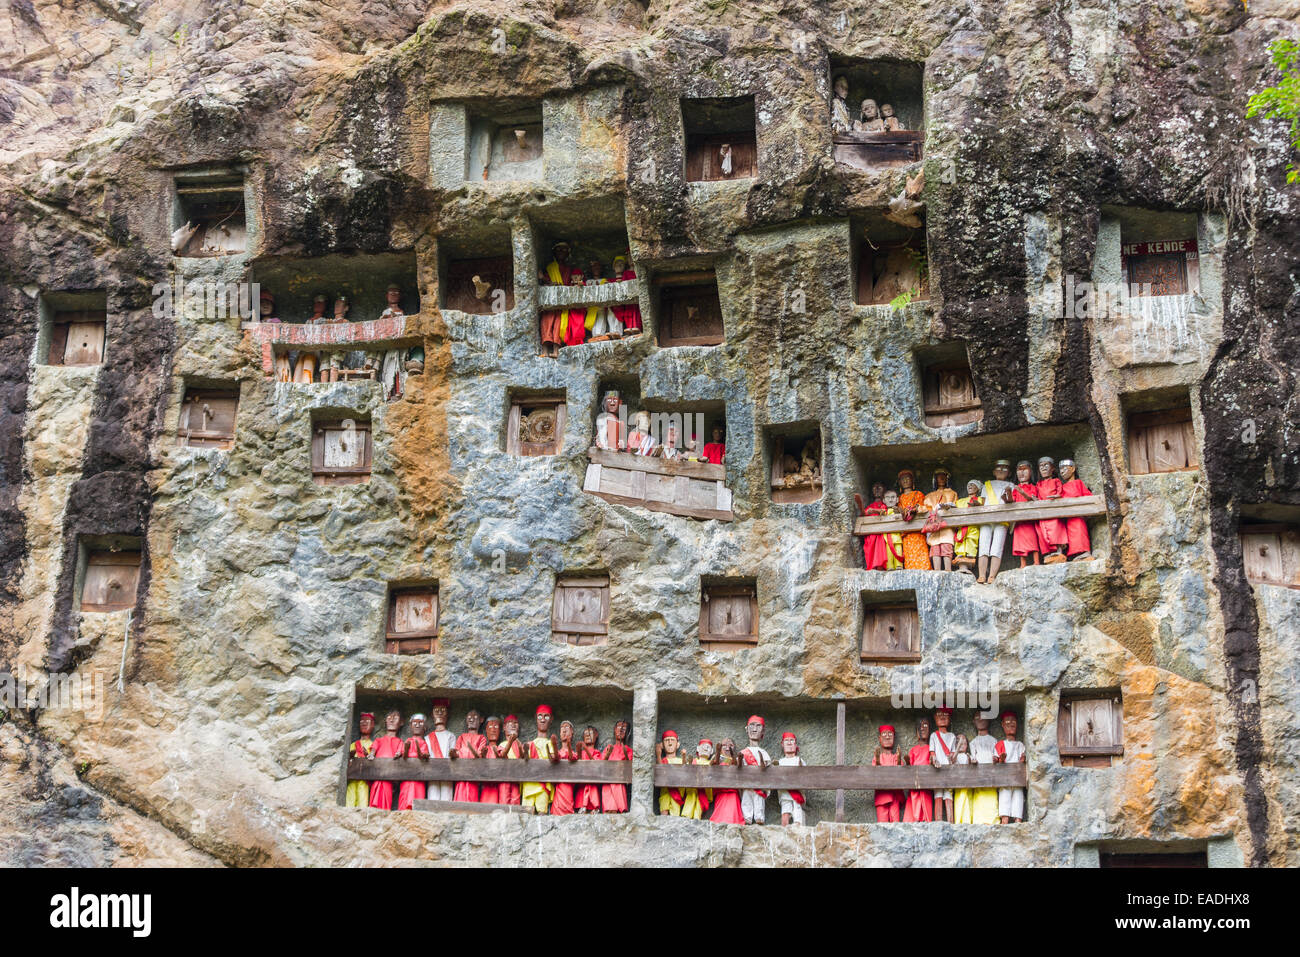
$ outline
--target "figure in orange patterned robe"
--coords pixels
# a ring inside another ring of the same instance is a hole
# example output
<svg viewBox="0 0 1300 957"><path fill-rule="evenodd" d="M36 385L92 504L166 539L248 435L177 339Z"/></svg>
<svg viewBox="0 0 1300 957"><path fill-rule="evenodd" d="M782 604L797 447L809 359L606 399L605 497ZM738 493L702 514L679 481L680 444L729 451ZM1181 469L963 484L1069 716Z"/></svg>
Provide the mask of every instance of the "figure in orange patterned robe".
<svg viewBox="0 0 1300 957"><path fill-rule="evenodd" d="M906 805L903 818L903 822L929 822L933 820L933 792L928 789L915 789L908 792ZM930 728L930 720L922 718L918 723L918 743L909 750L907 762L909 766L930 766L930 750L929 746Z"/></svg>
<svg viewBox="0 0 1300 957"><path fill-rule="evenodd" d="M905 798L903 790L876 790L874 800L877 822L900 822ZM882 725L878 732L879 745L872 759L872 766L892 767L901 765L901 756L895 744L896 729L891 725Z"/></svg>
<svg viewBox="0 0 1300 957"><path fill-rule="evenodd" d="M607 813L622 813L628 811L627 785L622 784L607 784L602 786L601 796L602 812ZM606 747L603 758L608 761L632 761L632 749L625 742L629 729L628 722L621 720L616 723L614 731L615 742Z"/></svg>
<svg viewBox="0 0 1300 957"><path fill-rule="evenodd" d="M900 494L898 503L905 519L910 520L927 511L924 494L915 488L915 474L910 470L904 469L898 475ZM931 568L929 556L929 547L924 532L906 532L903 537L904 567L910 570L927 570Z"/></svg>
<svg viewBox="0 0 1300 957"><path fill-rule="evenodd" d="M396 732L402 727L402 714L394 708L386 716L386 734L374 740L374 745L370 758L396 758L401 756L403 742ZM393 806L393 787L391 781L372 781L370 785L369 806L386 810L391 810Z"/></svg>
<svg viewBox="0 0 1300 957"><path fill-rule="evenodd" d="M454 750L458 759L471 759L484 757L488 739L478 731L481 724L481 714L472 708L466 715L465 720L466 730L457 737ZM454 786L453 801L476 803L480 801L480 786L479 782L459 781Z"/></svg>

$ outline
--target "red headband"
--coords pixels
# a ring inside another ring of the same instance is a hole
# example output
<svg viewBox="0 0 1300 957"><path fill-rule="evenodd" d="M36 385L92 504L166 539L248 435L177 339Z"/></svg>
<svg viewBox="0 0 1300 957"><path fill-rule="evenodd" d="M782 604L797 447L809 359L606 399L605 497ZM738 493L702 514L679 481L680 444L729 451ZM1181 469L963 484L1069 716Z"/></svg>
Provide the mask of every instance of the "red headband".
<svg viewBox="0 0 1300 957"><path fill-rule="evenodd" d="M953 709L949 707L941 707L936 710L935 714L942 713L949 714L949 715L953 713Z"/></svg>
<svg viewBox="0 0 1300 957"><path fill-rule="evenodd" d="M999 715L999 720L1005 719L1006 717L1010 717L1015 718L1016 716L1014 712L1010 710L1006 710Z"/></svg>
<svg viewBox="0 0 1300 957"><path fill-rule="evenodd" d="M879 733L883 733L887 732L892 733L896 733L894 726L890 725L882 725L879 729Z"/></svg>
<svg viewBox="0 0 1300 957"><path fill-rule="evenodd" d="M712 748L713 746L713 742L706 738L702 738L699 742L699 746L707 745Z"/></svg>
<svg viewBox="0 0 1300 957"><path fill-rule="evenodd" d="M369 712L363 712L360 716L360 718L369 718L373 722L375 719L373 713Z"/></svg>
<svg viewBox="0 0 1300 957"><path fill-rule="evenodd" d="M438 707L449 708L450 702L448 698L437 698L432 701L432 707Z"/></svg>
<svg viewBox="0 0 1300 957"><path fill-rule="evenodd" d="M552 711L550 707L545 704L540 704L536 710L536 714L540 715L541 714L552 715Z"/></svg>
<svg viewBox="0 0 1300 957"><path fill-rule="evenodd" d="M796 734L792 732L786 732L782 733L782 740L788 739L797 740Z"/></svg>
<svg viewBox="0 0 1300 957"><path fill-rule="evenodd" d="M756 722L761 725L765 725L765 721L761 716L755 715L751 715L746 723L748 724Z"/></svg>
<svg viewBox="0 0 1300 957"><path fill-rule="evenodd" d="M678 737L676 732L672 730L665 730L661 738L665 740L671 738L677 741Z"/></svg>
<svg viewBox="0 0 1300 957"><path fill-rule="evenodd" d="M504 719L504 723L513 722L511 721L518 723L518 717L512 714L508 714Z"/></svg>

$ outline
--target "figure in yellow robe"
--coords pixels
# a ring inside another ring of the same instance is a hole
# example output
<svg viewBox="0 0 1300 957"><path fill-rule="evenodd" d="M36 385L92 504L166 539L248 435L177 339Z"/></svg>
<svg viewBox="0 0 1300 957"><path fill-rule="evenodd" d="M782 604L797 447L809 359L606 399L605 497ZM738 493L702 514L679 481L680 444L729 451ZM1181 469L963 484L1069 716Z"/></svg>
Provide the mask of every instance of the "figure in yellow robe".
<svg viewBox="0 0 1300 957"><path fill-rule="evenodd" d="M346 788L345 807L365 807L369 805L369 782L365 780L349 780ZM373 749L373 740L367 737L353 742L350 747L350 757L359 758L369 757Z"/></svg>
<svg viewBox="0 0 1300 957"><path fill-rule="evenodd" d="M547 814L554 789L554 784L538 782L523 782L521 789L521 802L524 807L530 807L538 814ZM529 745L529 760L545 760L549 762L554 755L553 745L549 737L538 736Z"/></svg>

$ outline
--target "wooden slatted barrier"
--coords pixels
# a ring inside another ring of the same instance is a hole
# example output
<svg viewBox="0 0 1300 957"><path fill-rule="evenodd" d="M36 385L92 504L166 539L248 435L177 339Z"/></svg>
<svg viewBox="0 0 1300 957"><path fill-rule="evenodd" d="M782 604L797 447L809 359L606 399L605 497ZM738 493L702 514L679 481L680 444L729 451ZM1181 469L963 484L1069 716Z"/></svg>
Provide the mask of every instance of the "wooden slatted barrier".
<svg viewBox="0 0 1300 957"><path fill-rule="evenodd" d="M697 462L685 462L593 448L588 451L590 461L584 483L584 491L614 503L634 506L693 518L732 521L734 516L731 510L732 494L725 484L726 471L723 466Z"/></svg>
<svg viewBox="0 0 1300 957"><path fill-rule="evenodd" d="M1049 503L1040 501L961 508L944 509L941 514L945 523L952 528L1001 522L1021 522L1055 518L1089 517L1106 514L1105 500L1100 496L1092 495L1073 498L1059 499ZM908 522L897 516L859 516L854 523L854 534L860 536L884 533L921 531L929 517L926 513Z"/></svg>
<svg viewBox="0 0 1300 957"><path fill-rule="evenodd" d="M468 782L501 782L514 783L539 780L552 783L632 784L632 762L594 760L552 763L541 760L501 759L482 759L352 758L348 760L347 776L349 780Z"/></svg>
<svg viewBox="0 0 1300 957"><path fill-rule="evenodd" d="M919 766L875 767L868 765L814 765L799 767L770 766L761 770L746 766L729 767L681 765L659 765L655 767L654 782L656 786L673 787L756 789L842 790L865 791L871 790L1026 787L1028 783L1027 763L1020 762L1008 764L966 765L936 768L926 765Z"/></svg>

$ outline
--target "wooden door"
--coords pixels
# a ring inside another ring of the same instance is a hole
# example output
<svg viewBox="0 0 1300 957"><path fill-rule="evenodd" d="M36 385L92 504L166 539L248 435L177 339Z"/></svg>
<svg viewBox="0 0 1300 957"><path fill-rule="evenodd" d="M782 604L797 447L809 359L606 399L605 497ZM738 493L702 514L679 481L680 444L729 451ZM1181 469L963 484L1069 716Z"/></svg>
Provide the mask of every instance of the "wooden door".
<svg viewBox="0 0 1300 957"><path fill-rule="evenodd" d="M715 641L753 643L757 641L757 618L755 589L751 586L704 586L702 600L700 638L702 642Z"/></svg>
<svg viewBox="0 0 1300 957"><path fill-rule="evenodd" d="M862 639L861 656L863 660L884 659L920 659L919 633L919 620L916 607L907 605L869 607L865 612Z"/></svg>
<svg viewBox="0 0 1300 957"><path fill-rule="evenodd" d="M553 634L556 639L570 643L586 645L604 643L608 635L609 599L609 579L605 577L579 578L557 579L553 602Z"/></svg>
<svg viewBox="0 0 1300 957"><path fill-rule="evenodd" d="M390 596L389 619L386 638L386 651L391 654L431 653L436 650L439 608L437 590L432 588L408 588L394 591Z"/></svg>
<svg viewBox="0 0 1300 957"><path fill-rule="evenodd" d="M105 339L105 321L102 314L91 311L73 311L55 313L49 364L71 366L97 365L102 362ZM56 362L56 349L61 346L57 353L58 357Z"/></svg>
<svg viewBox="0 0 1300 957"><path fill-rule="evenodd" d="M178 437L181 444L200 447L231 447L233 443L238 402L238 392L214 392L200 391L186 394L178 424Z"/></svg>
<svg viewBox="0 0 1300 957"><path fill-rule="evenodd" d="M324 434L324 455L323 464L326 469L349 469L359 467L363 462L364 433L354 429L336 428L327 428Z"/></svg>
<svg viewBox="0 0 1300 957"><path fill-rule="evenodd" d="M1176 471L1198 468L1199 462L1190 408L1166 411L1132 414L1129 419L1129 437L1130 471L1134 474Z"/></svg>
<svg viewBox="0 0 1300 957"><path fill-rule="evenodd" d="M756 136L755 131L740 131L733 133L711 134L693 134L688 137L686 156L686 180L691 181L720 181L750 178L757 176L757 159ZM722 167L722 148L724 144L730 147L731 159L731 173L724 173Z"/></svg>
<svg viewBox="0 0 1300 957"><path fill-rule="evenodd" d="M662 346L717 345L723 341L724 331L716 284L683 286L664 286L661 296L662 310L665 322L665 332L660 338Z"/></svg>
<svg viewBox="0 0 1300 957"><path fill-rule="evenodd" d="M1281 535L1275 530L1252 530L1248 528L1241 531L1240 536L1245 572L1248 580L1261 583L1287 584L1283 567L1283 551Z"/></svg>
<svg viewBox="0 0 1300 957"><path fill-rule="evenodd" d="M88 556L82 591L81 606L82 611L107 612L131 608L135 603L139 579L141 555L137 550L116 552L94 552Z"/></svg>

